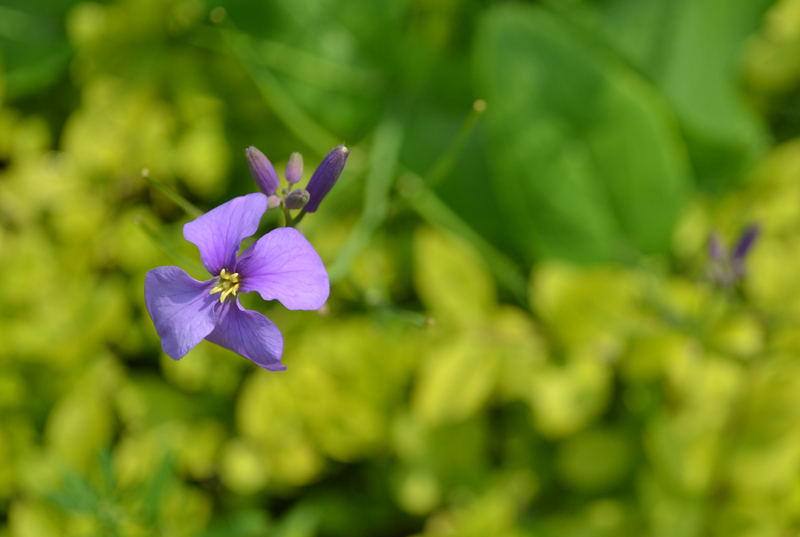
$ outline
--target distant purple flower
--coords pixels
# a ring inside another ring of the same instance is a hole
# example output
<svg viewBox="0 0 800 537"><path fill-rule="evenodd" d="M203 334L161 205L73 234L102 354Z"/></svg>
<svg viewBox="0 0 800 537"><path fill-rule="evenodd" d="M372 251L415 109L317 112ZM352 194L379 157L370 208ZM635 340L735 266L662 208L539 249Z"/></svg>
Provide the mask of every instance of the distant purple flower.
<svg viewBox="0 0 800 537"><path fill-rule="evenodd" d="M198 247L203 265L215 277L202 282L195 280L178 267L159 267L148 272L145 279L145 302L165 352L177 361L201 341L205 339L239 354L268 370L279 371L286 369L281 363L283 340L279 329L263 315L243 308L238 299L238 293L258 292L265 300L277 299L289 310L315 310L323 306L329 296L329 278L320 257L300 232L292 228L278 228L263 236L237 257L241 241L254 234L267 207L267 197L260 192L233 199L184 225L184 237Z"/></svg>
<svg viewBox="0 0 800 537"><path fill-rule="evenodd" d="M723 286L731 286L737 284L746 274L746 257L753 246L760 233L760 227L755 224L751 224L742 231L731 253L718 232L713 232L709 238L709 262L707 268L708 275L714 281Z"/></svg>

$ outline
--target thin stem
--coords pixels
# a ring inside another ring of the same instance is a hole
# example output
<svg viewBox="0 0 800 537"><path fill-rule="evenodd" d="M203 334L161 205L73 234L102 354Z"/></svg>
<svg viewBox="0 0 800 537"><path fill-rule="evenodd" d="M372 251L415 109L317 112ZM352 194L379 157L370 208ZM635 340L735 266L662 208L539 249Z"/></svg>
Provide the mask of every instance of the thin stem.
<svg viewBox="0 0 800 537"><path fill-rule="evenodd" d="M388 213L390 193L396 174L402 142L404 138L404 126L400 120L390 114L382 120L374 132L370 157L370 166L366 181L363 207L361 216L346 241L340 249L334 262L329 269L330 282L336 282L347 274L354 260L362 250L367 247L374 233L384 222Z"/></svg>
<svg viewBox="0 0 800 537"><path fill-rule="evenodd" d="M286 207L284 203L282 201L281 205L285 218L285 227L295 227L295 223L294 223L289 209L287 208Z"/></svg>
<svg viewBox="0 0 800 537"><path fill-rule="evenodd" d="M306 213L303 209L301 211L293 221L292 225L288 226L291 227L296 227L300 222L302 220Z"/></svg>
<svg viewBox="0 0 800 537"><path fill-rule="evenodd" d="M452 173L458 158L472 135L478 119L486 109L486 105L485 101L478 99L473 104L472 111L465 120L455 138L447 149L437 160L425 175L425 182L428 187L434 188Z"/></svg>
<svg viewBox="0 0 800 537"><path fill-rule="evenodd" d="M528 307L527 290L527 279L520 271L517 265L493 245L476 232L442 201L437 196L431 189L425 187L423 179L412 172L405 171L405 185L401 186L400 192L407 200L414 211L425 220L436 227L448 230L462 237L472 244L485 260L501 285L507 289L521 306Z"/></svg>
<svg viewBox="0 0 800 537"><path fill-rule="evenodd" d="M138 226L149 239L154 243L166 254L178 264L188 268L197 274L201 274L206 270L195 261L185 256L176 249L156 230L143 221L140 216L134 217L134 224Z"/></svg>
<svg viewBox="0 0 800 537"><path fill-rule="evenodd" d="M255 83L265 101L275 114L287 128L301 140L323 156L329 149L338 144L338 139L315 121L295 100L266 66L247 35L238 31L230 20L226 20L227 28L220 28L221 35L234 56L238 59L245 70Z"/></svg>
<svg viewBox="0 0 800 537"><path fill-rule="evenodd" d="M196 218L204 214L201 210L178 193L163 183L150 176L149 170L144 169L141 174L144 179L157 188L170 198L174 202L179 206L188 214Z"/></svg>

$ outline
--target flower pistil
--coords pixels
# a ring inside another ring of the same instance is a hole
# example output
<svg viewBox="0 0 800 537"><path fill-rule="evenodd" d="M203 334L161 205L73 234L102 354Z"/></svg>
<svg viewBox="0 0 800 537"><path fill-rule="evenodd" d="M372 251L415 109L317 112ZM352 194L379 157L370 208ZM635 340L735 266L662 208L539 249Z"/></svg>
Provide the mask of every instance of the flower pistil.
<svg viewBox="0 0 800 537"><path fill-rule="evenodd" d="M220 299L220 303L223 303L226 298L231 295L236 296L238 292L240 284L239 273L230 273L225 269L223 267L219 275L216 286L211 289L210 294L221 293Z"/></svg>

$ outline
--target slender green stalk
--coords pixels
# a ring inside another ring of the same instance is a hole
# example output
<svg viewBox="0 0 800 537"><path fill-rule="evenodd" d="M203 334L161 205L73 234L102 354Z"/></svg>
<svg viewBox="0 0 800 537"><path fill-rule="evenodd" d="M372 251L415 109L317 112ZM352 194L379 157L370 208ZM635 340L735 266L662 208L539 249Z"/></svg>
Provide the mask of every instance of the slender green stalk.
<svg viewBox="0 0 800 537"><path fill-rule="evenodd" d="M405 175L407 185L402 190L412 208L424 219L433 225L457 234L472 244L485 260L499 282L504 287L511 293L520 305L528 307L527 292L527 279L514 262L476 232L443 202L429 189L425 187L423 179L408 171Z"/></svg>
<svg viewBox="0 0 800 537"><path fill-rule="evenodd" d="M205 271L204 267L195 261L185 256L172 246L161 234L146 223L140 217L134 218L134 224L138 226L143 232L147 236L163 251L174 261L179 265L187 268L196 274L203 274Z"/></svg>
<svg viewBox="0 0 800 537"><path fill-rule="evenodd" d="M282 209L284 214L285 220L285 227L295 227L296 224L294 223L289 209L285 207L282 202Z"/></svg>
<svg viewBox="0 0 800 537"><path fill-rule="evenodd" d="M479 118L486 109L486 103L482 100L476 100L473 105L472 110L462 125L458 133L449 147L437 160L425 175L425 183L430 188L434 188L437 186L451 174L457 161L473 132Z"/></svg>
<svg viewBox="0 0 800 537"><path fill-rule="evenodd" d="M457 234L471 243L486 261L499 283L511 293L520 305L528 308L527 289L527 279L514 262L476 232L443 202L439 198L432 189L450 174L474 130L478 119L486 109L486 103L478 99L473 105L473 109L464 122L459 132L451 144L431 168L424 179L408 170L403 170L405 183L400 193L405 196L413 210L431 224Z"/></svg>
<svg viewBox="0 0 800 537"><path fill-rule="evenodd" d="M163 183L150 176L149 170L142 170L142 177L152 185L159 189L188 214L196 218L204 214L201 210L178 193Z"/></svg>
<svg viewBox="0 0 800 537"><path fill-rule="evenodd" d="M331 91L335 91L353 95L376 95L385 85L386 81L380 72L375 70L357 67L323 58L280 42L267 40L254 40L253 45L264 65L276 72L286 73L309 84Z"/></svg>
<svg viewBox="0 0 800 537"><path fill-rule="evenodd" d="M305 210L301 210L301 211L293 221L291 225L288 227L295 227L299 224L306 214Z"/></svg>
<svg viewBox="0 0 800 537"><path fill-rule="evenodd" d="M291 96L267 67L256 50L251 43L249 37L235 29L232 24L228 23L228 28L220 29L222 36L233 54L239 61L256 84L262 96L273 112L292 133L320 154L324 155L333 147L340 143L338 139L313 120Z"/></svg>
<svg viewBox="0 0 800 537"><path fill-rule="evenodd" d="M329 271L330 280L334 283L346 275L355 257L366 247L375 231L382 225L388 212L390 191L396 174L404 130L399 120L389 114L379 125L374 133L362 213L355 227L340 251Z"/></svg>
<svg viewBox="0 0 800 537"><path fill-rule="evenodd" d="M395 319L412 325L416 327L421 328L429 325L431 318L421 313L408 310L397 307L391 304L382 304L375 307L375 312L381 314L386 315Z"/></svg>

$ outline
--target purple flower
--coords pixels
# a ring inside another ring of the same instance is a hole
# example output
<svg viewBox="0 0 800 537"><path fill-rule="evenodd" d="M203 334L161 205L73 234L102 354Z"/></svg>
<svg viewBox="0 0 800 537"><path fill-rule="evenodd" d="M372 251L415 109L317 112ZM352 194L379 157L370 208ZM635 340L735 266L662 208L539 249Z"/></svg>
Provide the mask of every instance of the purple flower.
<svg viewBox="0 0 800 537"><path fill-rule="evenodd" d="M723 286L731 286L737 284L746 274L746 258L760 234L760 227L755 224L750 224L741 233L731 253L718 232L713 232L709 238L709 261L707 267L707 272L712 280Z"/></svg>
<svg viewBox="0 0 800 537"><path fill-rule="evenodd" d="M262 314L244 309L237 298L239 293L257 292L266 300L278 299L289 310L314 310L323 306L329 296L329 278L320 257L300 232L292 228L278 228L263 236L237 257L241 241L254 234L267 207L267 197L260 192L233 199L184 225L184 237L198 247L203 265L215 277L202 282L195 280L178 267L159 267L148 272L145 279L145 302L165 352L175 360L182 358L204 338L251 360L261 367L273 371L285 370L280 361L283 349L283 340L279 329Z"/></svg>

